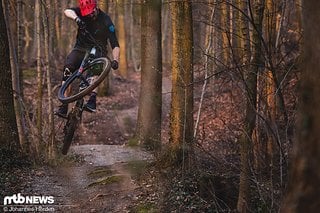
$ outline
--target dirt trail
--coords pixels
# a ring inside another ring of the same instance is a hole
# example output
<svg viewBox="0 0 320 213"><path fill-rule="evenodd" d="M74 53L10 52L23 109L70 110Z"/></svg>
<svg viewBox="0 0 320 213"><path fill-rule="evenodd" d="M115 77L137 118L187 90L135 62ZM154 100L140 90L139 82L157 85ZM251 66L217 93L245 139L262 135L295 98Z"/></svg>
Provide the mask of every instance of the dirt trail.
<svg viewBox="0 0 320 213"><path fill-rule="evenodd" d="M115 80L113 86L113 95L106 97L97 97L97 113L84 113L81 124L75 134L73 143L67 157L62 158L62 163L55 167L43 167L34 169L30 173L30 178L27 179L28 185L22 193L30 195L44 195L53 196L55 200L53 207L56 212L128 212L133 203L138 200L139 195L143 193L134 178L145 169L146 163L153 160L151 154L141 150L140 148L133 148L126 145L134 133L137 116L138 106L138 97L140 77L138 73L133 73L128 80ZM163 93L164 102L163 119L167 118L167 114L169 110L170 88L170 81L164 78ZM63 120L56 118L56 122L58 133L58 140L62 140L62 134Z"/></svg>
<svg viewBox="0 0 320 213"><path fill-rule="evenodd" d="M45 207L53 207L56 212L127 212L133 202L137 200L139 195L139 188L133 178L135 174L136 166L140 166L142 162L152 161L152 157L147 153L139 149L125 146L107 145L82 145L73 147L69 156L81 161L79 162L73 162L67 161L57 167L52 168L48 167L35 170L33 177L29 184L29 186L25 193L36 195L46 195L53 196L55 200L54 205Z"/></svg>
<svg viewBox="0 0 320 213"><path fill-rule="evenodd" d="M30 173L30 177L26 180L27 186L22 193L28 195L44 195L53 196L55 201L53 206L45 205L45 207L52 207L58 212L127 212L130 207L138 198L140 192L138 184L135 181L135 177L140 170L145 168L146 162L152 161L151 155L138 148L133 148L126 145L128 141L133 135L137 116L137 112L139 85L140 78L139 73L133 73L128 80L119 80L115 79L113 83L113 95L106 97L97 97L97 113L84 113L82 123L77 130L70 150L67 156L59 160L58 166L54 167L44 167L33 169ZM61 143L63 122L60 118L55 118L57 127L58 139L57 143ZM56 106L60 105L57 101Z"/></svg>

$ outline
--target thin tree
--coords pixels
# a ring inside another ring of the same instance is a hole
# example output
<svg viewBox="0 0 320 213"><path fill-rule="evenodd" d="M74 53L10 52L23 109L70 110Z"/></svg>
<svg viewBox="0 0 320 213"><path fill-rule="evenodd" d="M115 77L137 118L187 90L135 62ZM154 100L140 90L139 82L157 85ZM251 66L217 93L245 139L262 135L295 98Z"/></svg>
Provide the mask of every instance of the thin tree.
<svg viewBox="0 0 320 213"><path fill-rule="evenodd" d="M210 20L209 18L210 23L206 27L206 39L205 60L204 80L203 84L199 104L196 121L195 120L194 134L194 138L196 138L200 121L202 107L205 95L206 89L208 82L208 78L210 74L210 72L214 72L215 68L213 61L214 60L209 59L214 55L214 37L211 35L214 35L215 31L215 29L212 24L214 22L216 6L212 6L210 14ZM216 2L213 0L209 0L209 2L208 3L214 5L212 4ZM211 83L213 83L213 80L211 80Z"/></svg>
<svg viewBox="0 0 320 213"><path fill-rule="evenodd" d="M99 86L98 89L98 95L101 96L106 96L112 94L112 71L102 82ZM99 1L100 5L100 7L104 12L108 13L109 7L110 9L109 1L107 0L103 1Z"/></svg>
<svg viewBox="0 0 320 213"><path fill-rule="evenodd" d="M167 0L161 0L163 1L162 12L162 51L163 55L162 56L163 66L166 67L170 65L171 55L172 54L171 49L171 43L170 41L172 40L171 25L171 17L169 5Z"/></svg>
<svg viewBox="0 0 320 213"><path fill-rule="evenodd" d="M42 83L43 77L42 67L41 56L41 26L41 11L40 0L36 0L35 3L35 18L36 24L35 22L36 28L36 34L35 32L36 38L36 44L37 50L36 54L37 58L37 95L36 116L37 137L37 138L35 146L36 151L39 155L39 147L40 143L42 140L42 123L43 119L42 112L42 106L43 100L42 102L43 94L43 81Z"/></svg>
<svg viewBox="0 0 320 213"><path fill-rule="evenodd" d="M120 54L119 69L121 77L125 78L125 80L128 76L127 64L126 47L126 34L124 14L125 13L124 0L117 0L117 9L118 15L117 24L118 34L120 49Z"/></svg>
<svg viewBox="0 0 320 213"><path fill-rule="evenodd" d="M49 12L53 4L49 1L47 9L46 6L43 1L41 5L43 7L41 11L42 13L42 19L44 35L44 56L46 68L46 77L48 96L48 109L49 139L47 143L48 154L48 158L51 160L55 158L55 131L54 124L53 103L53 97L51 81L51 70L50 55L49 55L52 49L52 44L50 41L49 36L52 32L52 30L49 34L50 25L49 18L46 14L49 14Z"/></svg>
<svg viewBox="0 0 320 213"><path fill-rule="evenodd" d="M62 5L64 2L65 1L54 0L54 15L55 13L54 20L55 32L55 36L57 43L55 44L59 47L57 49L60 51L65 49L64 47L63 49L62 30L62 18L64 17L62 14L63 9Z"/></svg>
<svg viewBox="0 0 320 213"><path fill-rule="evenodd" d="M161 142L161 136L162 92L162 72L161 29L161 0L155 0L153 1L146 1L142 3L142 25L144 29L141 33L141 81L139 107L137 129L137 137L145 146L154 150L159 149Z"/></svg>
<svg viewBox="0 0 320 213"><path fill-rule="evenodd" d="M249 163L252 159L252 136L256 121L256 114L257 92L257 77L259 70L262 65L261 56L262 55L261 48L261 40L260 36L262 33L262 25L264 10L264 0L258 0L254 2L253 20L253 28L254 28L252 36L253 50L253 54L250 69L245 72L244 77L245 75L246 99L246 107L243 132L240 141L240 151L241 155L240 174L239 192L238 196L237 209L240 212L245 212L249 208L250 200L249 186L250 184L250 167Z"/></svg>
<svg viewBox="0 0 320 213"><path fill-rule="evenodd" d="M23 23L23 19L25 7L23 1L17 0L17 42L17 61L19 66L18 67L19 78L18 81L20 89L20 95L23 99L24 96L23 91L23 82L21 65L23 61L22 58L23 60L23 47L24 41L23 43L24 36L23 27L24 29Z"/></svg>

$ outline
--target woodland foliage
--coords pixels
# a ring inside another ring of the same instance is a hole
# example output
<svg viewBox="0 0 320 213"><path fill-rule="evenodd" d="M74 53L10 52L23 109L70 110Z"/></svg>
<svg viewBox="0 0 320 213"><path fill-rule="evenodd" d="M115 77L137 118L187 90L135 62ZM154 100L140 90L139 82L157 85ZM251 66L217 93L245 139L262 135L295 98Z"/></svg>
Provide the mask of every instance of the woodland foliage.
<svg viewBox="0 0 320 213"><path fill-rule="evenodd" d="M183 193L189 190L201 203L199 209L206 211L210 209L262 212L279 210L287 188L289 168L295 132L295 127L298 99L298 84L302 70L300 65L301 61L302 29L301 16L303 12L300 0L197 0L155 1L149 2L138 0L100 0L98 5L114 19L121 48L121 60L119 74L122 79L130 80L130 72L141 72L141 87L135 140L154 150L157 155L161 152L167 161L175 161L171 166L181 179L172 178L172 185ZM65 57L74 44L76 25L63 15L63 9L75 5L76 1L25 0L21 1L11 0L3 2L11 50L11 70L16 98L15 105L16 121L7 122L17 126L15 133L19 136L20 148L38 160L43 159L50 161L56 158L56 135L53 115L54 93L59 86L62 66ZM23 89L30 77L37 80L37 97L29 97ZM109 94L112 89L112 79L107 79L102 94ZM186 206L183 202L193 200L184 193L186 200L178 200L180 211ZM168 191L168 204L177 198ZM183 178L193 170L196 175L179 182ZM3 56L9 60L8 51L1 51L1 64ZM169 94L164 94L164 86L170 88ZM0 113L9 115L2 107ZM221 192L226 187L229 194ZM170 107L166 106L168 98ZM11 101L12 97L4 98Z"/></svg>

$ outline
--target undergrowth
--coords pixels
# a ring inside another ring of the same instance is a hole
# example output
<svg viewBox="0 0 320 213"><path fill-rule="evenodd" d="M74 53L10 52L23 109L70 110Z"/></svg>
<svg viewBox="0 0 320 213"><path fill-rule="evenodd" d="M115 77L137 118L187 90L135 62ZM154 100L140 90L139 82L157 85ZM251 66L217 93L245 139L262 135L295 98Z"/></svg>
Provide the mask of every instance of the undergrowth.
<svg viewBox="0 0 320 213"><path fill-rule="evenodd" d="M32 163L29 158L29 157L19 152L6 149L0 149L0 161L1 159L0 168L0 200L2 200L4 196L11 195L15 193L19 193L23 187L22 188L20 184L24 182L24 177L28 170L32 167Z"/></svg>

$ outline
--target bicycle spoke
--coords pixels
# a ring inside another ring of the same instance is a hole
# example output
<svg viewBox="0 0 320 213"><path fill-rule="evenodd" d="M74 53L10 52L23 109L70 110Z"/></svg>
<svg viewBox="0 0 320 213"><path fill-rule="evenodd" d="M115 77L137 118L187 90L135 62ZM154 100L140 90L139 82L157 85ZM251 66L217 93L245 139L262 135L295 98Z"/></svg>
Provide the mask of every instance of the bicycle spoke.
<svg viewBox="0 0 320 213"><path fill-rule="evenodd" d="M90 65L84 69L82 73L77 72L70 76L70 77L61 88L58 95L59 100L64 103L69 103L78 99L88 94L95 88L99 85L108 74L111 68L110 60L106 58L99 58L92 61Z"/></svg>

